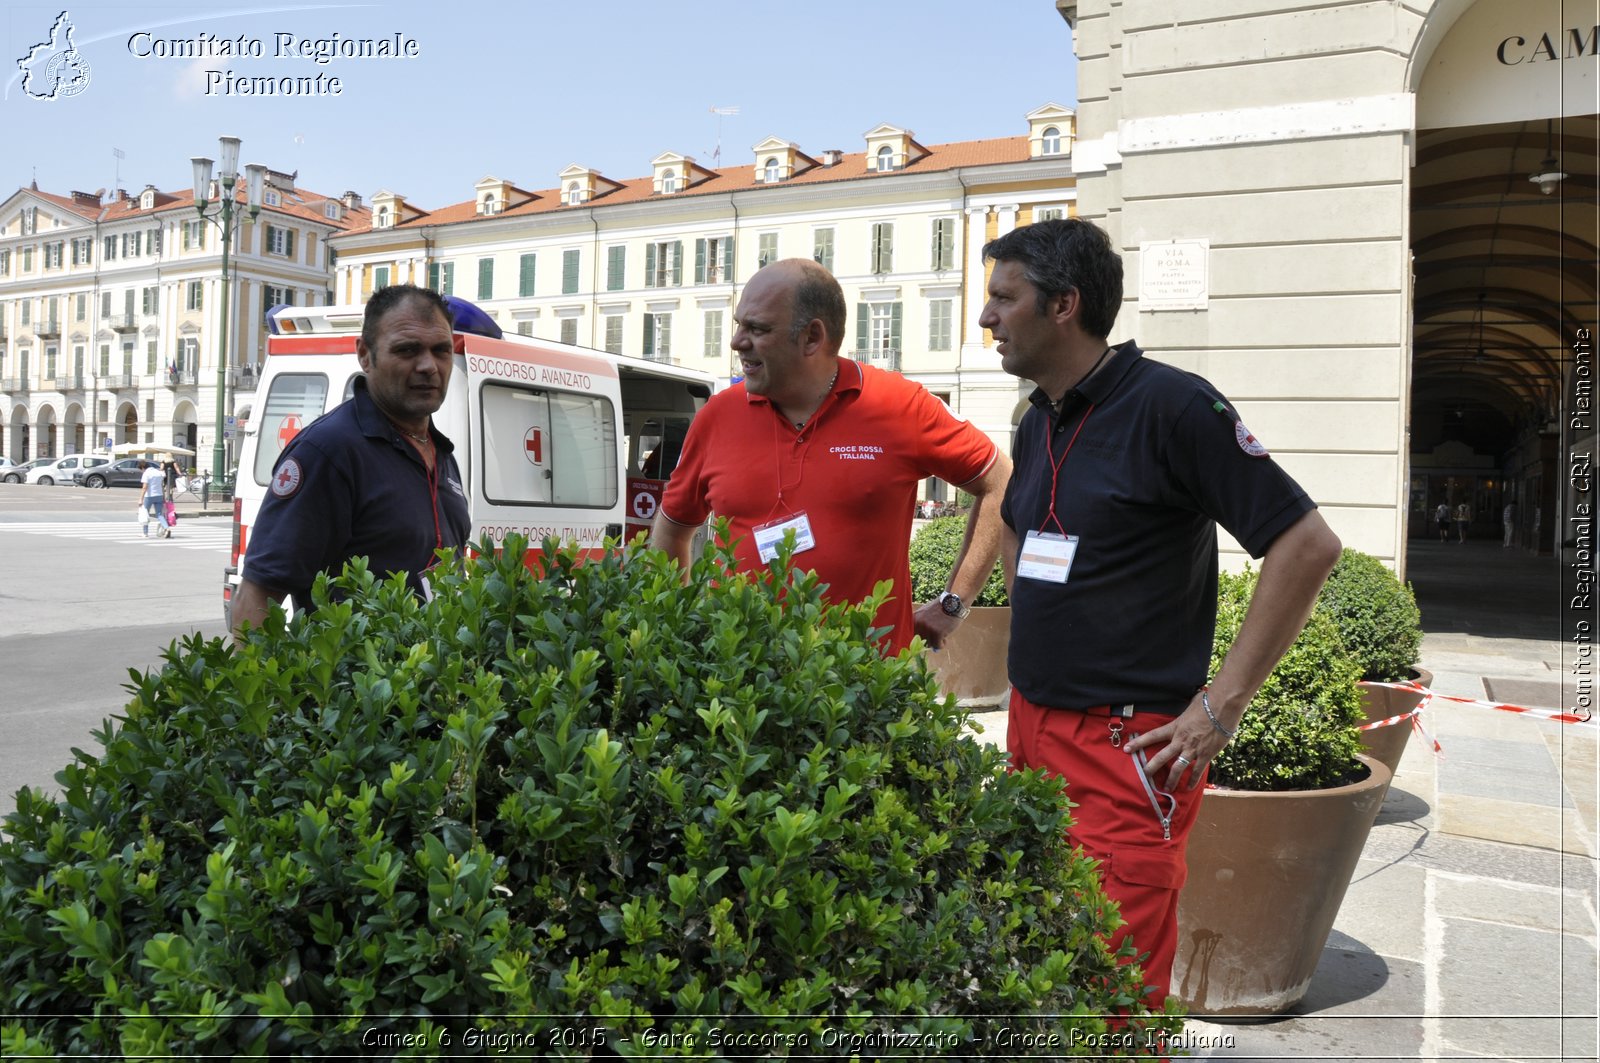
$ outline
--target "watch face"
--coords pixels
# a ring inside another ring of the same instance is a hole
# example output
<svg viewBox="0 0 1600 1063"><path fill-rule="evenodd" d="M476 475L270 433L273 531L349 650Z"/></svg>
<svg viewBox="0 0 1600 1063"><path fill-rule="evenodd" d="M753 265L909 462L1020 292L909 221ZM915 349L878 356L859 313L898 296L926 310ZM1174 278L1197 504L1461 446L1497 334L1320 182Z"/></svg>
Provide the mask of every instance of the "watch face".
<svg viewBox="0 0 1600 1063"><path fill-rule="evenodd" d="M941 601L941 608L946 615L955 616L959 616L962 611L962 602L958 595L950 594L946 594Z"/></svg>

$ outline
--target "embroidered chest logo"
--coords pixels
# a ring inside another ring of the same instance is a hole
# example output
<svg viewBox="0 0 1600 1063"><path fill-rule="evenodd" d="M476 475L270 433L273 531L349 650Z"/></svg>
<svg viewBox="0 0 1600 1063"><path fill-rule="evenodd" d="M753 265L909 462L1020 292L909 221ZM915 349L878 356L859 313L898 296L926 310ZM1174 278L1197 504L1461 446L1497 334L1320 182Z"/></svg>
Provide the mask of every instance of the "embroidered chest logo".
<svg viewBox="0 0 1600 1063"><path fill-rule="evenodd" d="M833 455L840 460L863 460L876 461L886 452L882 446L871 444L856 444L854 445L838 445L829 447L829 453Z"/></svg>
<svg viewBox="0 0 1600 1063"><path fill-rule="evenodd" d="M287 497L296 492L302 481L303 477L301 468L295 458L287 458L280 466L273 478L271 489L274 494L279 497Z"/></svg>

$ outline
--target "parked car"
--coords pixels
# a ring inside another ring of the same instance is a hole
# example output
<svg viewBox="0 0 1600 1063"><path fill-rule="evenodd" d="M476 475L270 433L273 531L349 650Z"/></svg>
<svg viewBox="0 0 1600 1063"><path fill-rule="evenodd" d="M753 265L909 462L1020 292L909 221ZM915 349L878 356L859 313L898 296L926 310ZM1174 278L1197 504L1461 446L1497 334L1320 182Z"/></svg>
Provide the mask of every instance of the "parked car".
<svg viewBox="0 0 1600 1063"><path fill-rule="evenodd" d="M125 458L110 463L78 471L73 478L74 484L91 488L105 488L115 486L140 487L143 469L139 468L143 459L134 458Z"/></svg>
<svg viewBox="0 0 1600 1063"><path fill-rule="evenodd" d="M0 469L12 467L16 464L12 459L3 455L0 455Z"/></svg>
<svg viewBox="0 0 1600 1063"><path fill-rule="evenodd" d="M95 455L70 455L33 469L28 473L26 483L49 486L56 484L73 484L75 473L93 468L110 464L111 458Z"/></svg>
<svg viewBox="0 0 1600 1063"><path fill-rule="evenodd" d="M52 464L58 459L55 458L39 458L23 464L13 465L0 470L0 482L11 483L21 483L25 481L30 472L42 466Z"/></svg>

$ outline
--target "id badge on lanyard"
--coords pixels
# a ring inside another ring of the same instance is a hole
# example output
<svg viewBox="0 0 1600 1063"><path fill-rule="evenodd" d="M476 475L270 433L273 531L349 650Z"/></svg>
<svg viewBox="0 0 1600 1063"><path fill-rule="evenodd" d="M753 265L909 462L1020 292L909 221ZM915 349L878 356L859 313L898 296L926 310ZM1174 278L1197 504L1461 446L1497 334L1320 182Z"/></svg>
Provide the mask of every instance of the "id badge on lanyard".
<svg viewBox="0 0 1600 1063"><path fill-rule="evenodd" d="M795 534L795 555L816 547L816 542L807 515L802 511L787 518L754 528L755 540L761 562L768 563L776 559L779 548L787 531L793 530Z"/></svg>
<svg viewBox="0 0 1600 1063"><path fill-rule="evenodd" d="M1060 584L1067 583L1079 540L1078 536L1031 530L1027 533L1019 558L1016 573L1018 577Z"/></svg>

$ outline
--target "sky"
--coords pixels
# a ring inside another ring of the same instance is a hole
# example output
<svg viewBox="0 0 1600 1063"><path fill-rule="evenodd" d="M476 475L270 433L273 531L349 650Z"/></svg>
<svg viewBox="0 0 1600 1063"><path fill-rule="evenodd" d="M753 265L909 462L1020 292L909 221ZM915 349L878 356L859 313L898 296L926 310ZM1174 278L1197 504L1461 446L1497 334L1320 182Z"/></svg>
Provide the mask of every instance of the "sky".
<svg viewBox="0 0 1600 1063"><path fill-rule="evenodd" d="M190 188L192 155L215 157L219 135L242 137L241 161L299 174L299 185L321 194L397 192L425 210L471 199L475 183L489 173L531 190L553 188L560 170L575 162L619 179L649 175L651 158L670 150L709 165L720 138L723 165L749 165L754 143L776 134L812 154L831 148L861 152L866 130L885 122L910 129L924 145L1026 134L1026 113L1048 102L1076 105L1076 69L1069 28L1050 0L699 0L693 3L472 3L151 4L136 3L8 6L1 18L5 59L0 97L0 197L35 180L45 192ZM396 40L416 54L397 58L333 58L323 64L281 48L281 41L327 40ZM66 51L54 27L64 9L72 25L77 65L57 63L56 69L88 70L78 92L41 100L52 58ZM229 90L228 73L240 79L324 76L322 94L256 97ZM242 37L263 54L185 56L181 48ZM31 81L18 67L30 55Z"/></svg>

